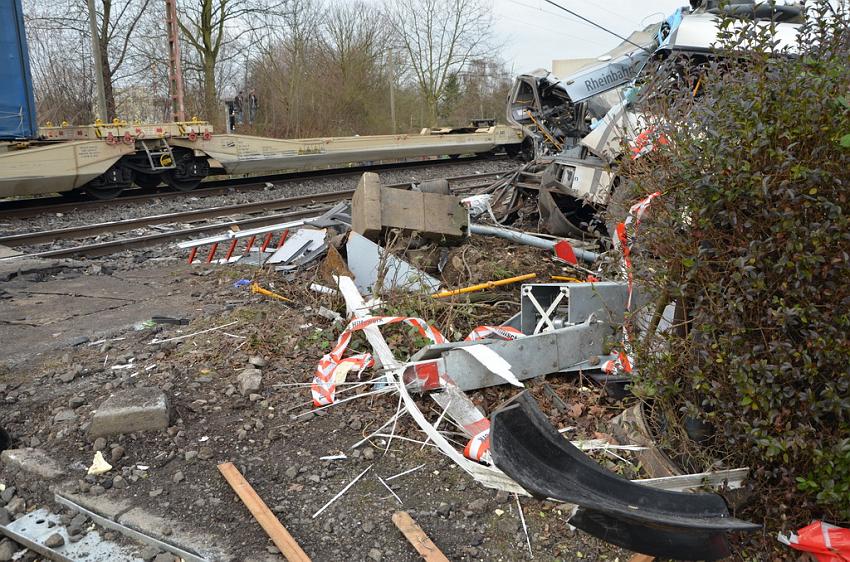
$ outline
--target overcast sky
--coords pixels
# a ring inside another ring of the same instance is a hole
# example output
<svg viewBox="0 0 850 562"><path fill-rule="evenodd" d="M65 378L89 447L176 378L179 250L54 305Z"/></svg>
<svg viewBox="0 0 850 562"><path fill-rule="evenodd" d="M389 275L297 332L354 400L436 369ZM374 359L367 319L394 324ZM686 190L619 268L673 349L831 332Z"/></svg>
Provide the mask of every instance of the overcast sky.
<svg viewBox="0 0 850 562"><path fill-rule="evenodd" d="M539 68L551 69L552 60L559 59L592 57L601 54L620 43L619 39L558 9L542 0L492 0L494 5L495 37L503 46L501 50L510 70L515 74ZM676 8L688 4L687 0L554 0L559 4L619 34L624 36L653 22L659 21L673 12Z"/></svg>

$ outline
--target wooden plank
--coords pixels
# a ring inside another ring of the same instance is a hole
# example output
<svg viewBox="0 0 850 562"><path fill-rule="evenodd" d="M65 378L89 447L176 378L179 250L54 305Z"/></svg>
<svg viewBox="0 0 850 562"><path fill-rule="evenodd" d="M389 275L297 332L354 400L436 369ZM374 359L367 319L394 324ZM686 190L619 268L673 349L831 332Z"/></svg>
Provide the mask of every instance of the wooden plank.
<svg viewBox="0 0 850 562"><path fill-rule="evenodd" d="M352 199L352 230L374 241L380 236L382 229L381 200L381 188L379 176L371 172L366 172L361 176Z"/></svg>
<svg viewBox="0 0 850 562"><path fill-rule="evenodd" d="M641 554L634 554L629 560L629 562L652 562L656 559L652 556Z"/></svg>
<svg viewBox="0 0 850 562"><path fill-rule="evenodd" d="M310 562L309 556L303 551L299 545L232 463L228 462L218 465L218 469L251 513L286 559L292 562Z"/></svg>
<svg viewBox="0 0 850 562"><path fill-rule="evenodd" d="M448 562L447 558L431 540L408 513L404 511L400 511L393 514L392 520L397 527L422 557L428 562Z"/></svg>

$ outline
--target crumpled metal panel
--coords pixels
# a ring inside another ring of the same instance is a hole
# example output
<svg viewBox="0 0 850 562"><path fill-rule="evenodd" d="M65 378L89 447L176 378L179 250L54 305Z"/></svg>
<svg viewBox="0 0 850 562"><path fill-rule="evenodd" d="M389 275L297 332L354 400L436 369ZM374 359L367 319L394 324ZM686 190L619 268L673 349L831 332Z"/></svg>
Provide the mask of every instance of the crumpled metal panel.
<svg viewBox="0 0 850 562"><path fill-rule="evenodd" d="M571 524L601 539L631 550L659 557L686 560L717 560L730 554L726 533L732 531L756 531L760 525L730 517L724 500L719 495L673 492L641 486L604 469L567 441L551 424L532 397L524 392L516 398L512 405L493 414L491 433L491 453L495 465L537 498L550 498L579 505L578 510L571 520Z"/></svg>

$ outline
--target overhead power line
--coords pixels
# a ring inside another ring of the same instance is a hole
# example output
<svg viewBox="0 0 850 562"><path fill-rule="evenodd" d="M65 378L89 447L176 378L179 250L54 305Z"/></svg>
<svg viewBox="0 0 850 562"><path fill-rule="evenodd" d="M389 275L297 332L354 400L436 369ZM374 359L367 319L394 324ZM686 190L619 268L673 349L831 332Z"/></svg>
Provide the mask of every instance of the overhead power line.
<svg viewBox="0 0 850 562"><path fill-rule="evenodd" d="M635 43L627 38L622 36L611 30L569 9L562 6L551 0L544 0L549 4L580 19L585 22L590 24L628 43L648 52L650 51L642 46Z"/></svg>

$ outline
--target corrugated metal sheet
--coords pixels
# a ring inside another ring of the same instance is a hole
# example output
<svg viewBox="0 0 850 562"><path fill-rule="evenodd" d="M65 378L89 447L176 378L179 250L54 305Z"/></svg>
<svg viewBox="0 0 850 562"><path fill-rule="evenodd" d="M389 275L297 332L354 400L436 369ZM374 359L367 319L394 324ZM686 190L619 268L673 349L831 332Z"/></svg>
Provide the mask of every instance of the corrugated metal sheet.
<svg viewBox="0 0 850 562"><path fill-rule="evenodd" d="M0 140L8 140L33 138L38 134L32 83L23 17L23 12L20 0L0 0L0 86Z"/></svg>

